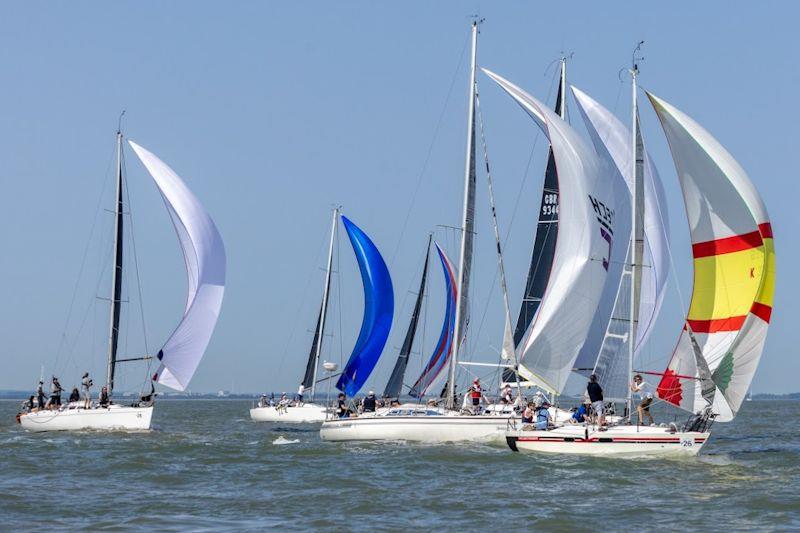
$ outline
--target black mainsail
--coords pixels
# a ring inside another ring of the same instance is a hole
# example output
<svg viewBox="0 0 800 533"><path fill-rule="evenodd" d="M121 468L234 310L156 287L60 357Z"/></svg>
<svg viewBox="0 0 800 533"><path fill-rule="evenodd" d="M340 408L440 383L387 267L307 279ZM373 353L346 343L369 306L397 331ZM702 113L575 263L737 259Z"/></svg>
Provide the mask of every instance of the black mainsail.
<svg viewBox="0 0 800 533"><path fill-rule="evenodd" d="M405 374L409 358L413 344L417 328L426 285L426 281L428 270L430 251L430 247L432 236L429 235L426 249L426 253L421 280L417 297L405 338L393 370L384 391L384 397L397 398L401 393Z"/></svg>
<svg viewBox="0 0 800 533"><path fill-rule="evenodd" d="M108 394L111 395L114 385L115 368L117 360L117 354L119 335L119 328L121 308L123 259L123 238L124 234L123 213L123 182L122 159L122 133L117 131L117 163L115 216L114 262L112 273L112 291L110 301L109 347L108 352L107 385Z"/></svg>
<svg viewBox="0 0 800 533"><path fill-rule="evenodd" d="M532 256L523 299L514 333L514 346L519 346L538 310L548 284L554 259L558 230L559 182L553 153L550 147L548 154L538 221ZM564 119L566 111L565 100L565 61L562 60L562 71L554 110ZM511 368L503 371L502 382L514 383L519 380Z"/></svg>

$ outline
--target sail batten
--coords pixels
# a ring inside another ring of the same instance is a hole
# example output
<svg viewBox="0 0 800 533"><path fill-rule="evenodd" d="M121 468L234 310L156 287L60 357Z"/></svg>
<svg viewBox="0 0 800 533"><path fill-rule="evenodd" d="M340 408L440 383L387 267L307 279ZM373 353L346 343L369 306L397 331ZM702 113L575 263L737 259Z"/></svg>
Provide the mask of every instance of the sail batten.
<svg viewBox="0 0 800 533"><path fill-rule="evenodd" d="M177 234L183 252L188 283L185 310L181 321L156 356L161 363L153 380L177 390L185 390L197 368L209 343L219 315L224 294L226 270L226 256L223 241L213 221L199 201L182 180L170 167L149 151L129 140L129 144L147 169L158 187Z"/></svg>
<svg viewBox="0 0 800 533"><path fill-rule="evenodd" d="M771 225L762 200L746 173L726 149L708 132L688 116L660 98L647 92L667 138L683 193L691 236L694 268L693 289L685 326L672 357L657 390L660 397L693 413L709 405L721 421L731 420L736 414L747 393L762 353L772 309L775 273L774 245ZM697 376L697 380L681 380L678 375Z"/></svg>
<svg viewBox="0 0 800 533"><path fill-rule="evenodd" d="M341 219L355 253L362 279L364 291L364 313L361 329L353 351L336 385L337 389L351 397L355 396L370 376L383 350L390 332L394 309L394 296L391 278L387 267L377 247L362 230L342 214Z"/></svg>

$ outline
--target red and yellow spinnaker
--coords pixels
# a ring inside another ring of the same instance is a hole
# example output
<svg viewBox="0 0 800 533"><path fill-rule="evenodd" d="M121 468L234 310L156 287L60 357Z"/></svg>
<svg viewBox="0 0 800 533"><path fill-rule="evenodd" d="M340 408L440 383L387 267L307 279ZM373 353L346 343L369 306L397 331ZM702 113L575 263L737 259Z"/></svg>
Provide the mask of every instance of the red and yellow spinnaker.
<svg viewBox="0 0 800 533"><path fill-rule="evenodd" d="M713 410L721 421L733 419L745 397L762 353L773 305L775 262L772 228L762 200L746 173L725 148L694 120L665 101L647 92L664 129L676 167L683 194L691 234L694 268L694 285L686 324L658 390L659 397L689 411L696 412L708 405L709 394L703 395L703 377L713 381ZM687 380L677 376L697 376L696 380Z"/></svg>

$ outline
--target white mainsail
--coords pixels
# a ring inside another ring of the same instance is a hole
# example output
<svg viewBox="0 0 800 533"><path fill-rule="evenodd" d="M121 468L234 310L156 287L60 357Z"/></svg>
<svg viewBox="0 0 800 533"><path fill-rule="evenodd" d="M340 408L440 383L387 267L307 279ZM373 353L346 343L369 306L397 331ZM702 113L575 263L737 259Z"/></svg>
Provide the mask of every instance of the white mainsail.
<svg viewBox="0 0 800 533"><path fill-rule="evenodd" d="M636 357L648 339L659 313L663 300L669 272L668 241L669 225L663 185L647 151L642 148L643 168L643 213L638 215L639 224L643 224L644 234L640 279L641 287L638 305L635 351ZM588 341L581 353L595 358L606 397L625 398L630 379L628 367L628 352L630 309L630 277L623 274L615 299L614 308L602 339L602 346L593 346ZM629 190L633 190L633 166L630 130L608 110L585 93L573 86L572 90L595 148L601 156L610 158L624 177ZM633 263L629 249L625 264ZM580 367L587 366L580 357L576 365Z"/></svg>
<svg viewBox="0 0 800 533"><path fill-rule="evenodd" d="M517 349L517 360L522 363L518 372L525 378L548 391L559 393L563 390L577 356L587 337L607 282L618 285L619 278L609 279L609 267L618 247L624 248L630 233L630 201L626 186L618 171L600 159L592 148L586 145L577 132L555 113L514 84L483 68L485 73L503 88L535 121L549 139L558 171L560 196L559 201L559 232L551 278L537 314Z"/></svg>
<svg viewBox="0 0 800 533"><path fill-rule="evenodd" d="M685 326L675 351L658 389L659 397L690 411L702 410L710 401L719 421L727 421L734 417L746 395L762 353L772 309L775 274L775 259L771 225L763 202L745 171L723 146L691 118L660 98L647 94L661 122L670 147L683 193L690 230L694 261L694 280L692 297Z"/></svg>
<svg viewBox="0 0 800 533"><path fill-rule="evenodd" d="M148 150L129 140L131 146L154 180L164 201L174 226L183 251L188 281L188 293L183 319L164 344L158 355L160 363L155 380L159 383L177 390L185 390L189 383L206 349L217 321L223 299L226 270L226 257L223 241L214 223L199 201L182 180L171 168Z"/></svg>

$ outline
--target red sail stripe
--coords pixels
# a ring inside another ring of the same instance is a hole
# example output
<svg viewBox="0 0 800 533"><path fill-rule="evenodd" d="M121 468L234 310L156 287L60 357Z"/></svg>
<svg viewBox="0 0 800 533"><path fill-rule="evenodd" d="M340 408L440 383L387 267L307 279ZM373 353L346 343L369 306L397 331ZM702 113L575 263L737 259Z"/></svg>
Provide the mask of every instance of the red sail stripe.
<svg viewBox="0 0 800 533"><path fill-rule="evenodd" d="M766 223L759 224L759 230L763 238L773 238L771 223L768 222Z"/></svg>
<svg viewBox="0 0 800 533"><path fill-rule="evenodd" d="M694 333L711 333L736 331L740 329L745 321L746 315L742 315L740 316L736 316L718 319L702 320L686 320Z"/></svg>
<svg viewBox="0 0 800 533"><path fill-rule="evenodd" d="M692 245L694 259L736 252L761 246L763 242L761 231L754 231L746 234L723 238L704 242L696 243ZM771 236L771 227L769 230Z"/></svg>
<svg viewBox="0 0 800 533"><path fill-rule="evenodd" d="M766 322L769 323L772 311L772 307L768 305L758 302L754 302L751 308L751 312Z"/></svg>

